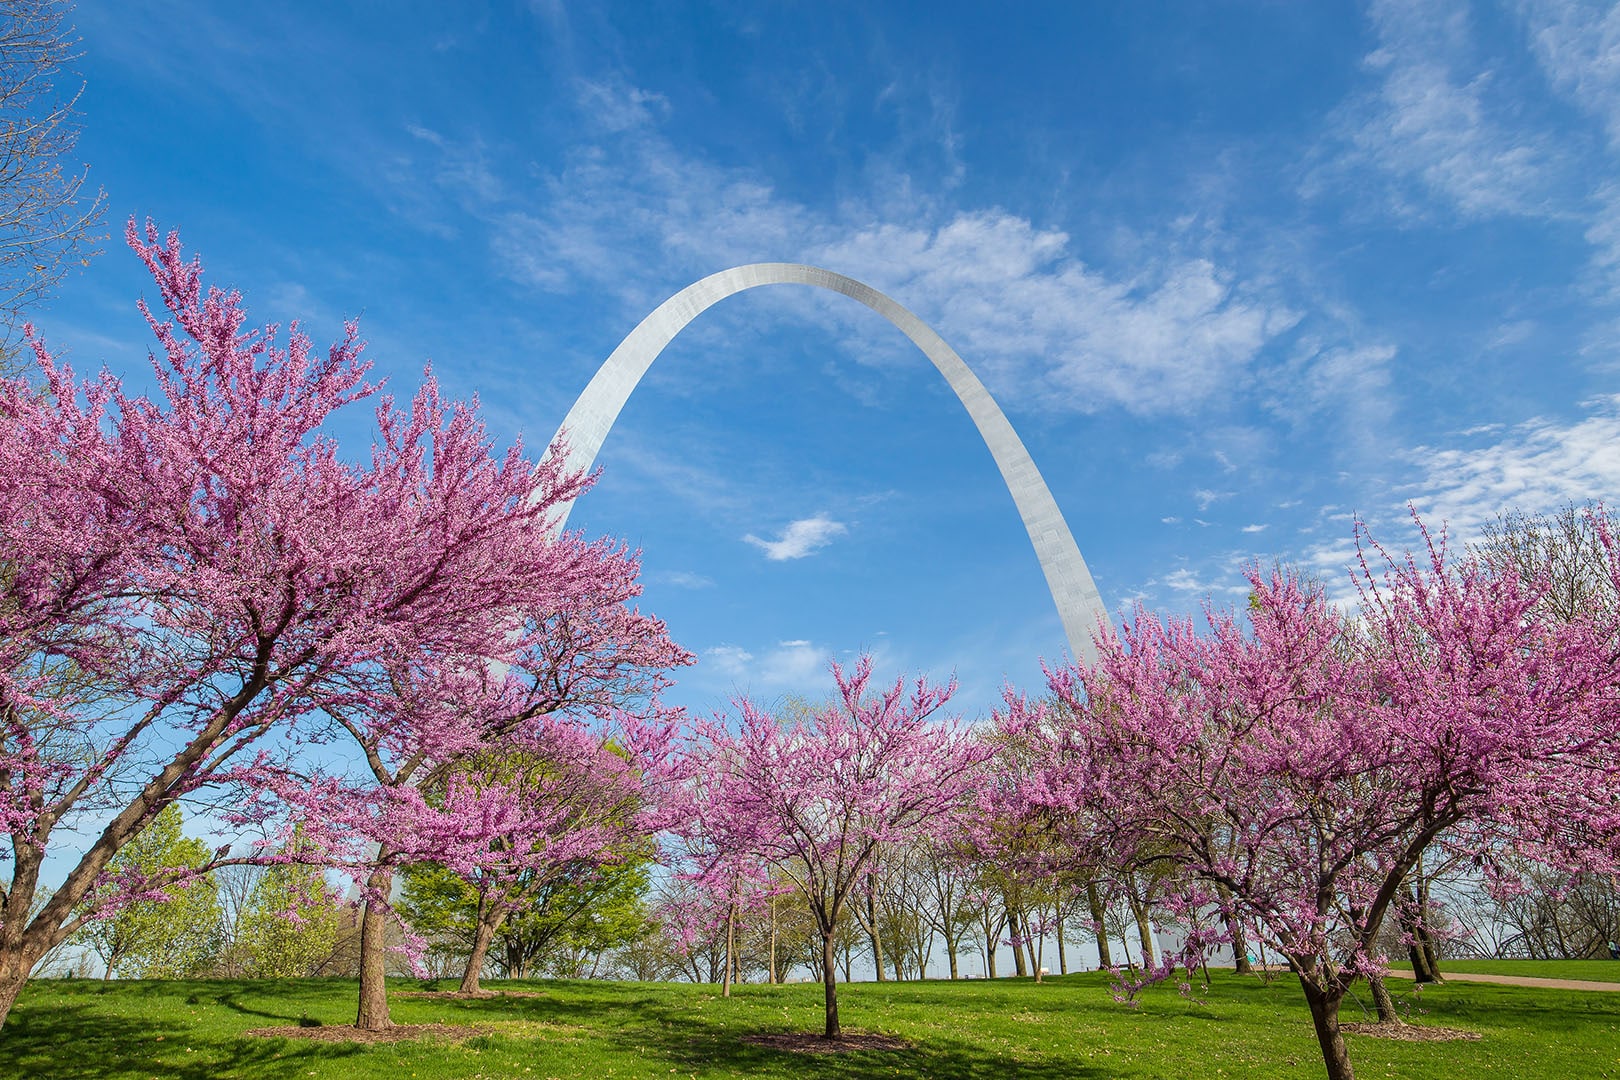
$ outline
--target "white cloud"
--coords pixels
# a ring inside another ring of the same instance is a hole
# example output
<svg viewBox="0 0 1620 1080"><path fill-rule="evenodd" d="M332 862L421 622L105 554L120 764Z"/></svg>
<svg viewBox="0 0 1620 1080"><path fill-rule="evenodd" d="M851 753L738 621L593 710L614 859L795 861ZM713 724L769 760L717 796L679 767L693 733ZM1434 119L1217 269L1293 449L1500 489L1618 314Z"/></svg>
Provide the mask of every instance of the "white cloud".
<svg viewBox="0 0 1620 1080"><path fill-rule="evenodd" d="M1344 150L1326 170L1348 185L1365 180L1361 166L1370 165L1471 219L1506 214L1544 215L1552 212L1552 195L1560 165L1558 148L1533 127L1516 122L1494 92L1499 73L1474 61L1467 8L1457 0L1415 3L1410 0L1377 0L1369 12L1380 43L1362 62L1377 82L1373 91L1346 104L1336 119ZM1389 193L1396 210L1421 215L1423 203L1398 190Z"/></svg>
<svg viewBox="0 0 1620 1080"><path fill-rule="evenodd" d="M1212 580L1203 578L1191 568L1184 565L1148 585L1162 585L1176 592L1203 597L1211 597L1218 594L1232 596L1247 595L1250 590L1249 584L1241 578L1241 568L1247 557L1234 558L1227 556L1217 578Z"/></svg>
<svg viewBox="0 0 1620 1080"><path fill-rule="evenodd" d="M1200 511L1207 511L1212 504L1230 497L1235 493L1229 491L1225 492L1220 492L1210 489L1198 489L1193 492L1193 497Z"/></svg>
<svg viewBox="0 0 1620 1080"><path fill-rule="evenodd" d="M702 589L714 586L715 582L710 578L692 571L679 570L675 571L656 571L646 576L651 583L686 589Z"/></svg>
<svg viewBox="0 0 1620 1080"><path fill-rule="evenodd" d="M830 519L821 513L813 517L793 521L781 532L776 540L765 540L751 533L744 536L742 540L761 549L771 561L780 561L802 558L814 554L834 539L847 533L849 528L843 523Z"/></svg>
<svg viewBox="0 0 1620 1080"><path fill-rule="evenodd" d="M675 146L658 128L669 103L620 83L580 83L580 105L601 137L569 151L562 169L534 181L539 190L492 192L479 169L484 147L436 146L455 166L424 164L413 181L433 180L464 205L481 199L496 268L520 283L552 292L600 289L643 313L675 288L724 267L755 261L793 260L822 265L864 280L895 297L939 330L1002 399L1042 408L1085 413L1118 406L1138 414L1188 414L1244 388L1262 350L1302 318L1267 287L1252 284L1202 250L1208 238L1152 237L1134 264L1107 273L1088 263L1065 232L998 209L944 210L928 199L895 199L881 190L821 210L784 195L755 171L714 165ZM858 314L840 302L803 305L797 315L824 322ZM898 356L901 340L876 347L863 337L863 355Z"/></svg>
<svg viewBox="0 0 1620 1080"><path fill-rule="evenodd" d="M1555 88L1605 124L1611 144L1620 145L1620 8L1566 0L1524 0L1518 5L1530 31L1531 48Z"/></svg>
<svg viewBox="0 0 1620 1080"><path fill-rule="evenodd" d="M1071 251L1068 235L999 211L960 214L939 226L877 224L811 250L811 260L878 284L936 323L939 332L973 363L1007 375L997 385L1038 398L1042 405L1085 413L1114 404L1137 413L1190 413L1239 384L1266 344L1298 323L1299 315L1274 298L1241 287L1230 273L1204 257L1167 255L1147 264L1131 279L1115 280L1086 265Z"/></svg>
<svg viewBox="0 0 1620 1080"><path fill-rule="evenodd" d="M1269 526L1266 524L1250 524L1242 527L1241 532L1248 534L1257 534L1266 530Z"/></svg>
<svg viewBox="0 0 1620 1080"><path fill-rule="evenodd" d="M1598 499L1615 502L1620 490L1620 394L1588 402L1588 415L1568 422L1536 417L1505 429L1489 426L1476 431L1500 436L1493 441L1473 446L1417 447L1404 455L1413 464L1417 479L1391 492L1388 501L1361 514L1376 540L1396 551L1419 543L1413 532L1407 506L1415 507L1427 528L1437 534L1443 526L1458 546L1477 541L1485 525L1505 512L1549 512L1569 503ZM1355 547L1346 515L1326 506L1320 518L1337 524L1326 541L1301 551L1299 563L1322 577L1335 603L1352 607L1355 599L1347 569L1355 560Z"/></svg>
<svg viewBox="0 0 1620 1080"><path fill-rule="evenodd" d="M704 650L702 655L705 661L725 675L734 678L740 677L748 671L747 666L754 658L752 653L738 646L727 644L720 644Z"/></svg>
<svg viewBox="0 0 1620 1080"><path fill-rule="evenodd" d="M1461 539L1473 539L1483 525L1505 511L1543 512L1573 501L1620 499L1620 394L1588 402L1589 415L1569 423L1534 417L1509 429L1499 441L1472 448L1418 447L1410 455L1421 470L1422 478L1413 488L1410 499L1431 526L1444 521Z"/></svg>
<svg viewBox="0 0 1620 1080"><path fill-rule="evenodd" d="M664 95L628 85L621 81L612 79L597 81L581 79L576 82L577 101L588 120L600 129L609 132L619 132L649 126L669 111L669 101Z"/></svg>
<svg viewBox="0 0 1620 1080"><path fill-rule="evenodd" d="M817 691L830 680L828 674L831 655L829 650L805 639L784 640L757 656L745 648L730 644L717 645L703 650L703 661L738 690L750 694Z"/></svg>

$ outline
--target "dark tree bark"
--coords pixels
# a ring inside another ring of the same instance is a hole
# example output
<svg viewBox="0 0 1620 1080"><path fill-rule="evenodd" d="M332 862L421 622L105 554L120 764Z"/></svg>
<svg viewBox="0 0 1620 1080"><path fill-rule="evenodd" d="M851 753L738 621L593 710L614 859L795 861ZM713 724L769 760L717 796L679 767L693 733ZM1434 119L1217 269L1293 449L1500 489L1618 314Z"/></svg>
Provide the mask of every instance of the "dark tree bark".
<svg viewBox="0 0 1620 1080"><path fill-rule="evenodd" d="M823 928L823 953L822 960L825 1010L824 1038L834 1040L841 1037L836 989L836 976L834 951L831 930Z"/></svg>
<svg viewBox="0 0 1620 1080"><path fill-rule="evenodd" d="M493 939L508 915L504 906L490 903L487 897L480 896L475 926L474 942L459 987L459 992L469 994L481 994L480 979Z"/></svg>
<svg viewBox="0 0 1620 1080"><path fill-rule="evenodd" d="M1398 1013L1383 976L1372 976L1368 979L1377 1014L1378 1024L1399 1025L1403 1023Z"/></svg>
<svg viewBox="0 0 1620 1080"><path fill-rule="evenodd" d="M1100 967L1109 968L1113 966L1105 919L1106 913L1095 880L1087 883L1087 897L1091 915L1093 928L1096 937Z"/></svg>
<svg viewBox="0 0 1620 1080"><path fill-rule="evenodd" d="M1302 984L1312 1016L1313 1023L1323 1057L1328 1080L1354 1080L1354 1074L1340 1028L1338 1014L1345 990L1339 986L1319 987L1310 980L1302 978Z"/></svg>

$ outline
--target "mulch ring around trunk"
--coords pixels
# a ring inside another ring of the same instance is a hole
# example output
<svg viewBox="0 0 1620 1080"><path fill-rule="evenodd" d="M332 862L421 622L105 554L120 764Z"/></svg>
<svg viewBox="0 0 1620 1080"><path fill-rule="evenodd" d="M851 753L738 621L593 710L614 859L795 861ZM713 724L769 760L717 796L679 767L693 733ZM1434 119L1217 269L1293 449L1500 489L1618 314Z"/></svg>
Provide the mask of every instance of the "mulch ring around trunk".
<svg viewBox="0 0 1620 1080"><path fill-rule="evenodd" d="M787 1052L821 1054L874 1050L890 1051L911 1049L911 1044L897 1037L878 1034L846 1033L836 1039L829 1039L813 1033L773 1033L743 1036L742 1041L748 1044Z"/></svg>
<svg viewBox="0 0 1620 1080"><path fill-rule="evenodd" d="M311 1040L320 1042L369 1044L390 1043L432 1037L459 1040L481 1035L492 1034L500 1030L494 1027L430 1023L426 1024L398 1024L382 1030L363 1030L351 1025L299 1025L259 1028L245 1031L244 1035Z"/></svg>
<svg viewBox="0 0 1620 1080"><path fill-rule="evenodd" d="M457 991L398 991L391 993L390 997L405 999L440 1000L486 1000L502 998L542 998L550 996L545 991L534 991L514 990L465 992Z"/></svg>
<svg viewBox="0 0 1620 1080"><path fill-rule="evenodd" d="M1476 1041L1482 1037L1478 1032L1424 1025L1404 1024L1347 1023L1339 1026L1341 1031L1379 1038L1402 1041L1425 1042L1455 1041L1459 1040Z"/></svg>

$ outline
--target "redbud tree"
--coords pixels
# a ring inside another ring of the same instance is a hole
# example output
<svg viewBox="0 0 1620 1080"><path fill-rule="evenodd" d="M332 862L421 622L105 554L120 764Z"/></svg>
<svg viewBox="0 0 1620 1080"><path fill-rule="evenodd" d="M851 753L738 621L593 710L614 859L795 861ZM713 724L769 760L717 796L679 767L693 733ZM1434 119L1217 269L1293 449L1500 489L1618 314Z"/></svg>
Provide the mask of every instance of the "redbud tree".
<svg viewBox="0 0 1620 1080"><path fill-rule="evenodd" d="M247 330L239 295L202 285L200 264L183 258L177 238L130 226L127 240L152 273L166 316L140 306L159 344L152 358L156 394L133 395L109 371L81 383L33 337L44 393L21 380L0 380L0 825L7 846L0 853L0 1022L38 959L89 920L131 899L162 896L166 882L149 878L120 891L104 881L111 857L175 801L229 785L258 788L295 767L292 758L343 710L377 704L413 669L468 673L516 662L561 601L589 593L590 560L553 537L554 510L584 489L585 478L528 462L519 447L494 453L471 407L445 403L431 382L403 410L382 399L370 459L347 462L324 429L339 410L374 395L354 324L323 357L295 325L281 346L274 328ZM90 838L47 900L40 872L65 831L86 826ZM400 746L432 741L405 731L418 717L400 714ZM237 859L222 849L195 873Z"/></svg>
<svg viewBox="0 0 1620 1080"><path fill-rule="evenodd" d="M1537 588L1472 561L1452 562L1441 541L1419 557L1392 558L1364 543L1361 617L1351 621L1293 574L1253 575L1247 626L1231 613L1209 611L1203 627L1142 613L1104 644L1097 665L1050 672L1053 708L1015 700L1004 722L1021 737L1042 745L1050 764L1028 793L1031 813L1086 834L1079 843L1120 862L1147 857L1179 883L1174 902L1189 925L1217 923L1208 915L1217 907L1292 963L1309 1007L1329 1078L1347 1080L1354 1075L1337 1020L1340 1004L1356 978L1382 973L1376 938L1408 874L1430 845L1443 844L1487 857L1509 845L1591 866L1609 864L1620 744L1614 627L1595 619L1554 622L1537 617Z"/></svg>
<svg viewBox="0 0 1620 1080"><path fill-rule="evenodd" d="M934 718L955 689L931 687L921 678L908 688L903 677L887 688L871 691L871 659L863 656L851 673L833 665L838 692L836 705L813 712L809 718L785 725L747 702L741 702L734 732L721 723L710 727L704 768L712 786L712 807L704 822L710 844L720 853L754 855L786 873L806 898L821 937L826 1039L840 1037L834 939L840 915L853 890L871 873L881 847L902 844L946 828L967 803L976 771L991 750L960 724Z"/></svg>

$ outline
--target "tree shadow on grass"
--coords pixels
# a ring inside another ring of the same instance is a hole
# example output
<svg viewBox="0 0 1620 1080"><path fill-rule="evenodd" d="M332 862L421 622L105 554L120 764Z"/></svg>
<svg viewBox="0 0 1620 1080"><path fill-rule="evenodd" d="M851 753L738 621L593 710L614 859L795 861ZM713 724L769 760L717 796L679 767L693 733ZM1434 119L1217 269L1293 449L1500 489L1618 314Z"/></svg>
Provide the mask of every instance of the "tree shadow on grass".
<svg viewBox="0 0 1620 1080"><path fill-rule="evenodd" d="M0 1035L0 1076L47 1080L123 1080L159 1076L169 1080L210 1080L247 1073L267 1077L304 1075L315 1056L325 1061L351 1056L358 1048L323 1047L314 1053L286 1047L281 1040L250 1040L227 1034L201 1032L187 1022L143 1016L119 1016L89 1002L56 1001L50 1007L14 1011Z"/></svg>
<svg viewBox="0 0 1620 1080"><path fill-rule="evenodd" d="M0 1030L0 1077L26 1077L33 1080L145 1080L148 1076L176 1080L216 1080L220 1077L304 1077L315 1061L334 1062L360 1050L341 1045L307 1049L281 1040L248 1040L229 1028L205 1027L186 1015L163 1010L184 1001L187 1006L223 1006L245 1014L266 1015L232 1000L252 985L247 983L169 983L148 985L114 984L56 984L46 996L25 996ZM112 1002L145 990L152 1007L110 1007L101 996L113 993ZM340 1073L342 1064L326 1070Z"/></svg>

